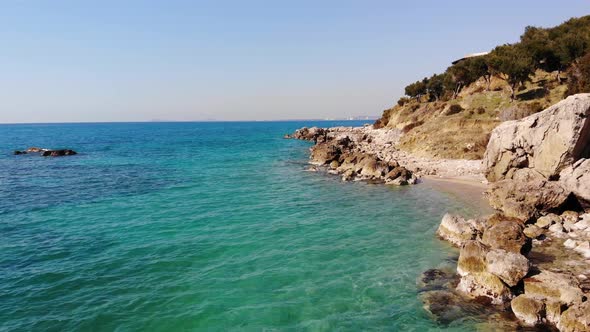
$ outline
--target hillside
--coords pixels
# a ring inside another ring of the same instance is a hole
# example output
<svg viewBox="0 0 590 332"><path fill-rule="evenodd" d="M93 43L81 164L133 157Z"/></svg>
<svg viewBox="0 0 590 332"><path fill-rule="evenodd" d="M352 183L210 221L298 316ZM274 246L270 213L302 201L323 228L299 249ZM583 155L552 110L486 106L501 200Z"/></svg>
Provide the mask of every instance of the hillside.
<svg viewBox="0 0 590 332"><path fill-rule="evenodd" d="M510 92L505 81L497 78L491 78L490 91L486 91L486 82L481 79L464 88L454 100L426 102L426 97L412 100L384 111L382 118L377 121L376 127L398 128L404 133L398 147L406 151L425 157L469 159L480 159L483 155L492 129L504 121L518 119L538 112L562 99L567 88L565 83L559 84L555 78L556 73L549 74L540 70L517 92L515 100L511 101Z"/></svg>
<svg viewBox="0 0 590 332"><path fill-rule="evenodd" d="M403 134L397 148L424 157L474 159L482 158L492 129L502 122L522 118L540 111L571 94L590 91L590 16L571 19L556 27L550 28L527 27L519 43L498 46L488 54L466 59L453 64L443 74L436 74L407 86L403 97L391 108L384 111L382 117L375 122L374 128L398 128Z"/></svg>

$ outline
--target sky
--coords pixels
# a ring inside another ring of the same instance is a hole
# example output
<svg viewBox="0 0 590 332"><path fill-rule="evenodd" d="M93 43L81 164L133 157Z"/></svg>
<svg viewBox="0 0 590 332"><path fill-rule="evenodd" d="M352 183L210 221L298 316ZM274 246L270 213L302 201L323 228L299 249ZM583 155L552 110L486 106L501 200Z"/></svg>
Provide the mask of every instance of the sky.
<svg viewBox="0 0 590 332"><path fill-rule="evenodd" d="M0 0L0 123L147 121L159 120L182 121L216 120L223 121L337 118L364 115L377 115L397 102L407 84L446 69L452 61L469 53L487 51L500 44L516 42L527 25L547 27L557 25L569 18L590 14L590 1L584 0L392 1L306 1L172 1L122 1Z"/></svg>

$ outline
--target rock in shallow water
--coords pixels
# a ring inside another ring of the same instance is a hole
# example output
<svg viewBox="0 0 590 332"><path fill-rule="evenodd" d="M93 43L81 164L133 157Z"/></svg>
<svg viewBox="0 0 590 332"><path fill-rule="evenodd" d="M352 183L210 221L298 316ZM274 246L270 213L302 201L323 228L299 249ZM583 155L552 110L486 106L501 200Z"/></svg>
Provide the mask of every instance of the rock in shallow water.
<svg viewBox="0 0 590 332"><path fill-rule="evenodd" d="M536 325L542 322L543 317L544 319L545 304L543 301L525 294L522 294L515 298L511 302L511 308L516 317L527 325L532 326Z"/></svg>
<svg viewBox="0 0 590 332"><path fill-rule="evenodd" d="M49 149L43 149L35 147L31 147L24 151L20 151L18 150L14 151L14 154L17 155L38 153L42 156L47 157L52 157L65 156L76 155L77 153L76 151L69 149L59 149L55 150Z"/></svg>
<svg viewBox="0 0 590 332"><path fill-rule="evenodd" d="M474 240L477 236L479 234L475 221L469 221L459 216L448 213L444 215L437 231L437 235L456 246L460 247L470 240Z"/></svg>
<svg viewBox="0 0 590 332"><path fill-rule="evenodd" d="M493 249L488 252L485 259L486 261L487 271L497 276L509 286L512 287L517 285L520 281L520 280L526 276L529 270L529 263L528 259L519 253L511 252L500 249Z"/></svg>
<svg viewBox="0 0 590 332"><path fill-rule="evenodd" d="M482 272L478 273L472 273L461 277L461 279L456 289L469 296L476 298L489 298L493 304L501 305L509 301L513 297L509 288L496 276L488 272Z"/></svg>
<svg viewBox="0 0 590 332"><path fill-rule="evenodd" d="M502 220L487 228L484 232L482 238L482 243L493 249L500 249L516 253L526 252L527 251L527 239L523 231L524 227L521 223L511 220Z"/></svg>

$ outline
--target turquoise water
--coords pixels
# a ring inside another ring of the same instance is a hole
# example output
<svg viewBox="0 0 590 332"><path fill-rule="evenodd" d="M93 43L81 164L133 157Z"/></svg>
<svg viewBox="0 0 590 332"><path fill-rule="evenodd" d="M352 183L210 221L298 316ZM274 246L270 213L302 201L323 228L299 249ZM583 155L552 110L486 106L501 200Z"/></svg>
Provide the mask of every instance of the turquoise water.
<svg viewBox="0 0 590 332"><path fill-rule="evenodd" d="M343 331L470 330L470 325L436 326L423 310L417 296L416 279L421 272L454 255L448 246L434 238L434 231L444 211L466 209L461 203L424 185L397 188L361 183L342 183L339 178L305 171L310 142L282 139L283 134L312 122L268 122L260 123L188 123L0 125L0 331L25 330L48 331L169 331L190 330L213 331ZM81 152L76 156L57 158L12 155L12 150L30 146L65 147ZM316 124L328 127L337 123L325 122Z"/></svg>

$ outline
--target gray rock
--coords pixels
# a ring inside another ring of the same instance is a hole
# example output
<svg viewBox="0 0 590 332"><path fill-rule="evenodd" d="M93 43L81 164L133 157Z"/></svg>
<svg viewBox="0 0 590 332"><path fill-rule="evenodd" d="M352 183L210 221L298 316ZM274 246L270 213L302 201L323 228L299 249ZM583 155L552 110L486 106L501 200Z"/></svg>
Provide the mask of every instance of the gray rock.
<svg viewBox="0 0 590 332"><path fill-rule="evenodd" d="M497 276L509 286L512 287L517 285L527 274L529 270L529 260L521 254L499 249L494 249L487 252L485 260L486 260L487 272L491 273Z"/></svg>
<svg viewBox="0 0 590 332"><path fill-rule="evenodd" d="M448 241L454 245L460 247L468 241L475 239L478 233L477 229L469 222L460 216L447 213L443 217L438 229L437 230L437 235L443 239Z"/></svg>
<svg viewBox="0 0 590 332"><path fill-rule="evenodd" d="M560 174L560 184L568 191L572 192L583 206L590 209L590 159L579 159L577 162L563 170ZM586 144L590 147L590 141Z"/></svg>
<svg viewBox="0 0 590 332"><path fill-rule="evenodd" d="M492 182L503 180L511 169L533 168L547 178L555 177L565 168L580 158L590 155L590 127L587 123L590 116L590 94L578 94L567 98L543 111L524 118L520 120L504 122L493 130L483 159L487 179Z"/></svg>
<svg viewBox="0 0 590 332"><path fill-rule="evenodd" d="M515 179L508 179L492 183L487 193L490 205L494 208L501 211L507 216L517 218L526 221L534 218L538 218L541 214L560 209L567 201L569 194L558 182L552 181L548 181L539 176L534 176L535 171L523 170L519 172ZM523 173L529 173L530 176L523 176Z"/></svg>

